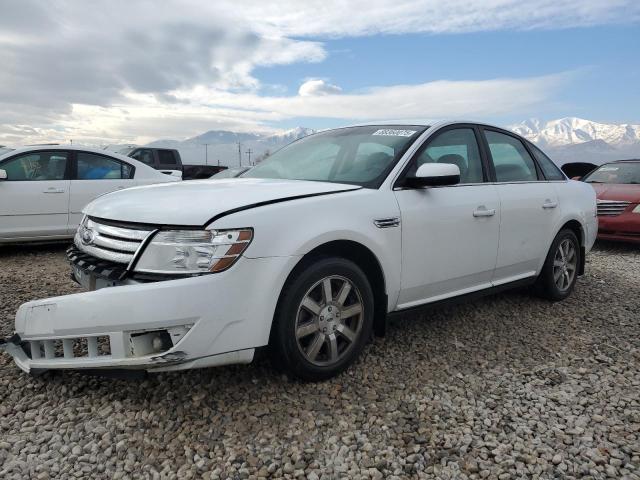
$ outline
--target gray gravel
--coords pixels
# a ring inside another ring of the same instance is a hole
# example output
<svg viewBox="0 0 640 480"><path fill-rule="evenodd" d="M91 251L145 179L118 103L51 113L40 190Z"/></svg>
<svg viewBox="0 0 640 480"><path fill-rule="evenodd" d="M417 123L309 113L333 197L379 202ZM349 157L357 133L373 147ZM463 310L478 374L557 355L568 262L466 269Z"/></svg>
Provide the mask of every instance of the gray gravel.
<svg viewBox="0 0 640 480"><path fill-rule="evenodd" d="M255 478L260 477L317 478L594 478L640 478L640 247L604 244L589 256L588 274L580 279L576 293L564 303L552 304L519 291L392 322L386 338L374 340L356 366L338 378L316 385L288 381L265 361L252 365L156 375L142 382L96 378L70 373L34 378L21 373L6 355L0 355L0 478ZM0 248L0 334L11 334L14 310L25 300L78 291L69 278L63 247Z"/></svg>

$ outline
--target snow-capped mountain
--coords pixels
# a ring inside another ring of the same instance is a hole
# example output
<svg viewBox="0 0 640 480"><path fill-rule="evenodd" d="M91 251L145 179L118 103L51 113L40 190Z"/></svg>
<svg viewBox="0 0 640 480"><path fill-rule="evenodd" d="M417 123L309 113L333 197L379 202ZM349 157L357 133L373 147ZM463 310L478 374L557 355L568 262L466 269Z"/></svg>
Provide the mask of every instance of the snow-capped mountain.
<svg viewBox="0 0 640 480"><path fill-rule="evenodd" d="M259 161L267 154L275 151L293 141L316 132L315 130L302 127L298 127L273 134L231 132L222 130L210 131L183 141L166 139L152 142L147 146L174 148L180 152L183 162L189 164L204 164L204 163L225 165L231 167L237 166L241 163L245 165Z"/></svg>
<svg viewBox="0 0 640 480"><path fill-rule="evenodd" d="M530 119L509 128L543 148L557 163L562 164L570 162L586 162L598 164L611 160L636 157L640 157L640 125L628 124L608 124L572 117L568 117L560 119L543 122L537 119Z"/></svg>

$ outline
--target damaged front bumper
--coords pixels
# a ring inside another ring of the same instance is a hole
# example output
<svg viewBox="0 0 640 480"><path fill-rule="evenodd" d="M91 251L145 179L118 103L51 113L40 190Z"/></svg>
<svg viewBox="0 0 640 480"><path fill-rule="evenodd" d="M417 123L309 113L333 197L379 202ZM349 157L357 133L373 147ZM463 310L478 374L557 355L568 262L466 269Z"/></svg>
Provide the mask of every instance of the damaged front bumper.
<svg viewBox="0 0 640 480"><path fill-rule="evenodd" d="M278 292L297 257L272 257L268 258L241 258L233 268L222 273L171 280L122 284L115 280L108 288L29 302L21 305L16 315L14 336L0 342L0 348L12 356L17 366L26 372L60 369L114 370L135 369L150 371L168 371L251 362L256 348L267 344Z"/></svg>

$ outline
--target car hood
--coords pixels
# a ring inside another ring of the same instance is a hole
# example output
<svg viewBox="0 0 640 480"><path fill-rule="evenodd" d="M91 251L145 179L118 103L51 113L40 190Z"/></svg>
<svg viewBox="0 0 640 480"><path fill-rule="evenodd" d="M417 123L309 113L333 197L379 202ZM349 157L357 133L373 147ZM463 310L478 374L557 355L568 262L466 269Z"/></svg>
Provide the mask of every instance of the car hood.
<svg viewBox="0 0 640 480"><path fill-rule="evenodd" d="M627 201L633 203L640 203L640 185L634 184L603 184L591 183L596 192L597 199L602 200L623 201Z"/></svg>
<svg viewBox="0 0 640 480"><path fill-rule="evenodd" d="M352 185L310 181L271 179L250 179L233 178L222 180L208 180L188 181L131 188L104 195L91 202L83 212L90 216L112 220L141 223L168 225L205 225L213 218L226 212L259 204L275 202L312 195L319 195L360 189L361 187Z"/></svg>

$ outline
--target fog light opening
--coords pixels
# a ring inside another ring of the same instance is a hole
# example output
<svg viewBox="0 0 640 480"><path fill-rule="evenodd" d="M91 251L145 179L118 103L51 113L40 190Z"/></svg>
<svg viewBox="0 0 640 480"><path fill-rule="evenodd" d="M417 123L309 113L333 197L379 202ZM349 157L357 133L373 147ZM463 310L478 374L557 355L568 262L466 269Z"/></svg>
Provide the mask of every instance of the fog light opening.
<svg viewBox="0 0 640 480"><path fill-rule="evenodd" d="M166 351L172 348L174 344L168 331L166 330L158 330L156 331L138 332L130 333L129 342L129 352L130 356L137 357L161 353Z"/></svg>

